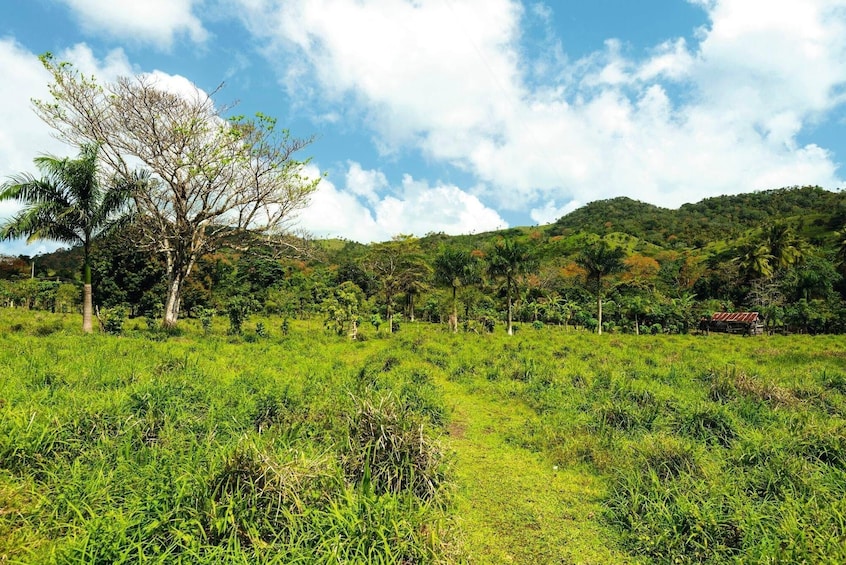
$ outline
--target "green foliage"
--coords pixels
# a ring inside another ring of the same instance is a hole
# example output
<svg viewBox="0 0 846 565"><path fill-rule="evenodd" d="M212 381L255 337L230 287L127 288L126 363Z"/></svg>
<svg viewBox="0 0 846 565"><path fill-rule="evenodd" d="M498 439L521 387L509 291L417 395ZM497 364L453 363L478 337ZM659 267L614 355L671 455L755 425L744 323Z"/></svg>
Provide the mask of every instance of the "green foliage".
<svg viewBox="0 0 846 565"><path fill-rule="evenodd" d="M24 205L23 209L0 226L0 240L25 237L29 243L40 238L81 246L83 251L82 278L85 285L91 285L91 246L96 237L109 233L121 227L129 217L126 209L130 195L123 187L115 185L106 187L101 184L98 161L100 147L93 141L83 146L77 159L61 159L51 156L42 156L35 159L36 165L44 176L39 179L27 174L22 174L12 178L0 186L0 201L15 200ZM86 293L83 302L83 328L87 333L92 331L93 305L91 295Z"/></svg>
<svg viewBox="0 0 846 565"><path fill-rule="evenodd" d="M102 327L105 332L112 335L119 335L123 333L123 331L127 316L127 309L122 306L117 306L113 308L104 309L100 312Z"/></svg>
<svg viewBox="0 0 846 565"><path fill-rule="evenodd" d="M230 322L229 333L232 335L240 335L242 332L243 323L247 320L255 308L254 301L247 297L239 296L235 296L228 301L227 308L227 314Z"/></svg>
<svg viewBox="0 0 846 565"><path fill-rule="evenodd" d="M209 308L199 308L196 312L197 317L200 321L203 331L206 336L210 335L215 311Z"/></svg>
<svg viewBox="0 0 846 565"><path fill-rule="evenodd" d="M348 480L378 494L394 494L409 493L423 500L430 501L436 499L441 491L446 477L442 447L425 432L426 422L409 407L405 406L390 394L374 400L356 400L354 411L349 418L348 444L344 462L344 469Z"/></svg>

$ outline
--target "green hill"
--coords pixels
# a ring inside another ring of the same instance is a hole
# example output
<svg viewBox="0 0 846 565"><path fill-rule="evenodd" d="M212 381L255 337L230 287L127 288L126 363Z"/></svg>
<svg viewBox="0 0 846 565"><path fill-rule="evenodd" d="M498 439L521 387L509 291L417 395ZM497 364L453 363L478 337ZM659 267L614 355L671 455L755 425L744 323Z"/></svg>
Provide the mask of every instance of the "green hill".
<svg viewBox="0 0 846 565"><path fill-rule="evenodd" d="M621 197L593 202L562 217L550 227L549 234L554 235L582 231L602 235L614 232L623 232L658 245L667 245L702 248L712 241L737 238L745 232L772 221L788 221L813 236L841 227L846 217L846 193L828 191L816 186L782 188L766 191L708 198L696 203L683 205L677 210L662 208L625 197Z"/></svg>

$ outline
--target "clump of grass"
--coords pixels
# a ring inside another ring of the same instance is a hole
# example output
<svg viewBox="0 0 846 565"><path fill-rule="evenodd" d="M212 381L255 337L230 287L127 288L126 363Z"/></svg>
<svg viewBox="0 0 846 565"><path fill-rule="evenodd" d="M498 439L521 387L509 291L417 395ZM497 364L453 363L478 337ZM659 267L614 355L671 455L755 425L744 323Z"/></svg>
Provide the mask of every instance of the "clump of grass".
<svg viewBox="0 0 846 565"><path fill-rule="evenodd" d="M416 413L405 406L392 394L386 394L376 400L360 399L355 400L355 412L349 416L348 444L345 449L344 468L348 480L355 484L369 484L376 494L409 492L422 500L433 500L439 498L446 483L446 469L444 453L439 441L431 437L425 421Z"/></svg>
<svg viewBox="0 0 846 565"><path fill-rule="evenodd" d="M284 539L301 526L297 524L307 512L328 507L331 502L343 490L343 481L339 469L328 456L307 456L301 452L291 451L280 456L254 444L234 450L224 461L221 469L214 474L208 485L208 495L205 501L205 530L212 543L224 543L235 538L241 543L250 546Z"/></svg>
<svg viewBox="0 0 846 565"><path fill-rule="evenodd" d="M722 407L711 404L704 404L687 413L679 415L676 427L679 433L705 442L712 445L719 445L727 448L738 435L737 426L728 412Z"/></svg>
<svg viewBox="0 0 846 565"><path fill-rule="evenodd" d="M297 413L300 409L299 399L295 397L289 386L278 392L265 392L256 399L256 406L251 418L253 426L257 432L261 433L274 426L295 424L298 419Z"/></svg>
<svg viewBox="0 0 846 565"><path fill-rule="evenodd" d="M842 394L846 394L846 373L836 371L828 372L824 371L821 377L821 381L824 387L831 390L834 390Z"/></svg>
<svg viewBox="0 0 846 565"><path fill-rule="evenodd" d="M701 476L702 468L696 447L691 443L674 435L659 434L646 437L635 447L636 457L636 467L642 475L653 475L660 480L665 480L683 475Z"/></svg>

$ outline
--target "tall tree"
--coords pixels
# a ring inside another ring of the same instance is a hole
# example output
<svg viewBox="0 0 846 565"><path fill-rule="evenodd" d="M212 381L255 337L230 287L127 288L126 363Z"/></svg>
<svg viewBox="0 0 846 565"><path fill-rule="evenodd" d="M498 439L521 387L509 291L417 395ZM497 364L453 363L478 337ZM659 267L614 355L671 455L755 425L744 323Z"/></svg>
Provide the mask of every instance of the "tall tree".
<svg viewBox="0 0 846 565"><path fill-rule="evenodd" d="M783 273L787 270L801 262L806 253L806 246L788 225L782 222L776 222L767 226L757 235L740 247L737 261L742 272L750 279L769 279Z"/></svg>
<svg viewBox="0 0 846 565"><path fill-rule="evenodd" d="M576 259L576 263L586 271L586 283L597 299L597 333L602 334L602 322L603 284L605 277L620 272L624 269L623 258L625 254L624 249L617 247L611 247L605 240L601 240L584 248Z"/></svg>
<svg viewBox="0 0 846 565"><path fill-rule="evenodd" d="M836 241L836 257L842 274L846 277L846 224L839 230L835 231Z"/></svg>
<svg viewBox="0 0 846 565"><path fill-rule="evenodd" d="M764 229L762 240L772 257L773 265L774 269L786 269L800 262L804 256L806 247L790 226L782 222L775 222Z"/></svg>
<svg viewBox="0 0 846 565"><path fill-rule="evenodd" d="M83 146L77 159L42 156L34 160L37 167L44 176L38 179L28 174L16 175L0 187L0 200L16 200L24 204L24 208L0 227L0 239L27 237L27 242L39 239L45 239L81 246L83 250L82 278L83 282L83 332L93 332L91 268L90 259L92 242L96 237L112 230L127 217L128 193L121 188L103 183L98 168L98 145L90 144Z"/></svg>
<svg viewBox="0 0 846 565"><path fill-rule="evenodd" d="M749 279L768 279L773 276L774 272L773 265L773 257L768 246L759 241L750 241L740 247L738 256L736 259L742 275L745 275Z"/></svg>
<svg viewBox="0 0 846 565"><path fill-rule="evenodd" d="M453 312L449 322L454 333L458 331L457 288L476 282L479 278L474 257L468 251L455 247L447 247L442 249L435 259L434 265L435 279L438 285L451 288Z"/></svg>
<svg viewBox="0 0 846 565"><path fill-rule="evenodd" d="M488 258L488 274L495 278L504 278L506 283L507 311L507 335L513 335L513 303L512 298L518 276L532 271L537 266L537 261L526 244L512 238L504 238L497 241L492 248Z"/></svg>
<svg viewBox="0 0 846 565"><path fill-rule="evenodd" d="M396 296L415 282L423 280L430 275L431 269L422 257L418 241L413 237L406 235L398 235L389 242L374 245L366 260L366 264L369 271L374 274L385 300L386 316L390 333L393 329L394 301Z"/></svg>
<svg viewBox="0 0 846 565"><path fill-rule="evenodd" d="M145 242L165 258L168 283L163 325L174 326L178 319L182 289L198 258L225 245L246 247L259 236L282 237L294 213L306 205L319 180L309 180L302 175L306 162L294 160L293 155L313 140L292 138L287 130L278 130L274 119L258 114L254 119L224 118L225 108L218 108L212 96L192 87L176 93L150 75L123 77L102 86L65 63L56 63L48 53L41 60L53 78L49 87L52 100L35 102L37 114L65 140L75 144L94 142L100 144L103 163L134 188L133 197L144 227ZM149 174L138 177L134 173L138 161Z"/></svg>

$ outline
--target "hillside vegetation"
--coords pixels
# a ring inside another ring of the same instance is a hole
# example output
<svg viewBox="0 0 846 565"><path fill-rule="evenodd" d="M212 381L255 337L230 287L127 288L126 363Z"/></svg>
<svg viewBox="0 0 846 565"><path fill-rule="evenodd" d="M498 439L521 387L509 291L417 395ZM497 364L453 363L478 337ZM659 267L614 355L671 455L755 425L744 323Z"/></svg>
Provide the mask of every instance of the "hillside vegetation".
<svg viewBox="0 0 846 565"><path fill-rule="evenodd" d="M449 323L469 331L489 330L508 321L509 302L515 323L557 325L621 333L686 333L697 327L699 320L718 311L755 310L765 316L768 332L839 333L846 331L846 194L813 187L792 188L715 198L669 210L623 198L594 202L547 226L515 228L490 233L454 236L435 233L418 238L400 235L387 242L366 245L342 240L299 241L279 248L256 246L249 250L224 249L201 257L182 289L181 312L198 318L206 311L223 315L236 311L282 315L291 319L323 319L345 333L373 317L394 324L415 320ZM117 309L125 315L161 318L166 290L164 260L136 246L139 235L131 228L96 243L92 252L94 299L101 310ZM78 310L80 250L74 249L33 258L6 258L0 281L0 305L60 311ZM597 279L586 267L606 247L620 260ZM30 278L33 261L36 278Z"/></svg>

